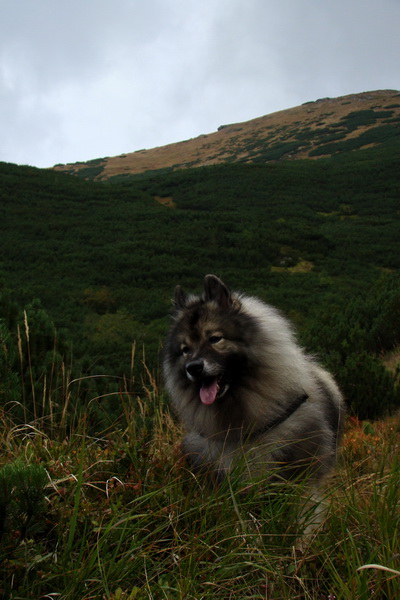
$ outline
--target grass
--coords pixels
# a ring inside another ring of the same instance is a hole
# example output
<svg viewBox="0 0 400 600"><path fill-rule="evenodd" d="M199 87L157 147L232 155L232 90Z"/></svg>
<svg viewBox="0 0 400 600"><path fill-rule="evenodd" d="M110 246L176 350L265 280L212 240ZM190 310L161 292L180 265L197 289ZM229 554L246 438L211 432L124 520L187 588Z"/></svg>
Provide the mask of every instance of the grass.
<svg viewBox="0 0 400 600"><path fill-rule="evenodd" d="M372 597L391 600L400 597L399 515L400 467L398 456L400 429L398 419L392 418L372 424L349 419L337 470L326 487L324 502L328 507L323 527L301 552L298 548L302 529L299 518L306 491L299 485L268 484L261 480L245 486L234 477L215 489L189 471L179 456L180 429L171 415L155 377L144 368L143 391L138 398L130 392L130 382L125 382L120 392L121 420L96 436L89 431L90 411L99 400L94 399L65 434L65 410L78 414L74 394L65 395L68 406L52 406L47 414L27 422L15 422L5 407L2 413L0 439L3 476L17 464L31 473L23 487L34 508L22 529L19 521L28 509L19 506L18 483L3 487L5 495L13 489L15 516L10 510L1 535L0 564L0 596L8 599L51 598L84 600L99 599L110 600L251 599L365 600Z"/></svg>

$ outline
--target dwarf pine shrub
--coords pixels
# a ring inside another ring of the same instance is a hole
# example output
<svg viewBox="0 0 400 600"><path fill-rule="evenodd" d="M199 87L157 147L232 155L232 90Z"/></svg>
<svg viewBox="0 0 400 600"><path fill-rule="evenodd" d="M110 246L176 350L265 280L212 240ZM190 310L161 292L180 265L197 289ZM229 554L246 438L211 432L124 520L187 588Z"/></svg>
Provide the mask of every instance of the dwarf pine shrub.
<svg viewBox="0 0 400 600"><path fill-rule="evenodd" d="M46 510L44 491L48 478L46 471L41 465L25 465L19 460L1 467L0 472L0 545L7 552L40 527L40 519Z"/></svg>

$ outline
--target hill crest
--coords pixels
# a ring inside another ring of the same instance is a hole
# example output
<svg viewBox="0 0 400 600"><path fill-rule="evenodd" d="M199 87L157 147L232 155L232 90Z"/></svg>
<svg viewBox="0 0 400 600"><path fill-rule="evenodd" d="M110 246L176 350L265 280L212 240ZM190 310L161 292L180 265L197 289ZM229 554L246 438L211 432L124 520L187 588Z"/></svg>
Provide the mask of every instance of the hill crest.
<svg viewBox="0 0 400 600"><path fill-rule="evenodd" d="M63 165L56 165L54 169L90 179L108 179L115 176L132 175L148 172L206 166L229 162L265 163L278 160L313 159L400 140L400 92L393 90L380 90L353 94L336 98L323 98L240 123L221 125L216 132L201 135L195 138L150 149L144 149L122 155Z"/></svg>

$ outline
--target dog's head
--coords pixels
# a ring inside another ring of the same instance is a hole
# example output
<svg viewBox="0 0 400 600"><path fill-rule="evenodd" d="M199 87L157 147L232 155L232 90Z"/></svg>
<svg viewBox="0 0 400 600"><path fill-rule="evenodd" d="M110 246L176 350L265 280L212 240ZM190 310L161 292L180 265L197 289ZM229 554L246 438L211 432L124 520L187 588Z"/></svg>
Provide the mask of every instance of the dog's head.
<svg viewBox="0 0 400 600"><path fill-rule="evenodd" d="M227 394L228 390L236 383L247 361L245 347L246 327L243 327L240 301L237 295L233 295L222 281L214 275L207 275L204 282L204 291L202 296L187 296L179 285L176 289L174 303L176 311L175 322L167 342L167 360L169 374L173 371L175 376L179 374L181 385L185 387L194 387L196 394L204 405L210 405Z"/></svg>

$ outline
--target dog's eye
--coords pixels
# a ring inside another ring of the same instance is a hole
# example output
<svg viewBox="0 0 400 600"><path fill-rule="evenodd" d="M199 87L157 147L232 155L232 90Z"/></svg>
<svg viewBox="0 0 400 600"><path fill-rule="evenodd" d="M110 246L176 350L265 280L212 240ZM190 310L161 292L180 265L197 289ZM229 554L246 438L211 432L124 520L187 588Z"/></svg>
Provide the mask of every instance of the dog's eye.
<svg viewBox="0 0 400 600"><path fill-rule="evenodd" d="M183 347L182 345L181 351L183 355L185 355L189 353L190 352L190 348L188 346L184 345Z"/></svg>
<svg viewBox="0 0 400 600"><path fill-rule="evenodd" d="M209 343L211 344L215 344L222 340L222 336L211 336L209 339Z"/></svg>

